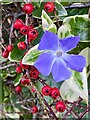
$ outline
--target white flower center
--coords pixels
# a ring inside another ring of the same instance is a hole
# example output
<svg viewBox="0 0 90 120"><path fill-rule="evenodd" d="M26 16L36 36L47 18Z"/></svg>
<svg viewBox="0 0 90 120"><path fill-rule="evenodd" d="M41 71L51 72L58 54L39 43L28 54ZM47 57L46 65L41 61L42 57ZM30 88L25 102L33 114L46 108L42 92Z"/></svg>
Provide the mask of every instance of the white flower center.
<svg viewBox="0 0 90 120"><path fill-rule="evenodd" d="M58 57L62 56L62 53L59 49L56 53L57 58Z"/></svg>

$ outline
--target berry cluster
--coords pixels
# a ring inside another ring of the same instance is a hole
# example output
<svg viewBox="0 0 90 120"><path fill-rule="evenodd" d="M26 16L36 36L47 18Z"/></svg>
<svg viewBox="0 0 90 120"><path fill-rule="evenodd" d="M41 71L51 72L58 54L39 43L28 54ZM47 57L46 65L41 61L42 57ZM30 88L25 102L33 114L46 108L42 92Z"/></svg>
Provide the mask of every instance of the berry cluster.
<svg viewBox="0 0 90 120"><path fill-rule="evenodd" d="M13 45L9 45L5 47L7 48L2 52L2 56L5 58L8 58L9 54L13 49Z"/></svg>
<svg viewBox="0 0 90 120"><path fill-rule="evenodd" d="M49 96L53 98L53 99L57 99L60 94L59 89L55 87L51 88L51 87L47 85L45 86L41 89L43 95L45 96ZM60 112L64 112L66 108L65 104L63 103L65 102L58 101L56 104L56 110Z"/></svg>

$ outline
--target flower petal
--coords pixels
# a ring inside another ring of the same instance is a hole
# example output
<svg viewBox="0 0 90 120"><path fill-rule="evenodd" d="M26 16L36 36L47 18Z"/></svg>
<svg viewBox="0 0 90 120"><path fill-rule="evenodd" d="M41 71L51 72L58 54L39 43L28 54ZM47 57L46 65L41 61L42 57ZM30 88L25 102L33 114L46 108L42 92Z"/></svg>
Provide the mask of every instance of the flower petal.
<svg viewBox="0 0 90 120"><path fill-rule="evenodd" d="M40 42L39 45L38 49L41 50L53 50L54 51L58 49L59 40L56 34L52 33L53 32L46 31L42 37Z"/></svg>
<svg viewBox="0 0 90 120"><path fill-rule="evenodd" d="M82 71L86 64L86 61L84 57L80 55L71 55L67 54L63 56L62 57L63 61L64 60L68 67L69 67L73 70L75 70L79 72L83 72Z"/></svg>
<svg viewBox="0 0 90 120"><path fill-rule="evenodd" d="M55 56L52 54L48 53L44 53L40 55L36 61L34 65L39 71L41 73L46 76L48 76L50 74L52 67L53 64L55 60Z"/></svg>
<svg viewBox="0 0 90 120"><path fill-rule="evenodd" d="M53 66L52 69L52 74L55 81L55 82L59 82L67 79L71 76L71 73L66 66L64 62L60 59L59 59L55 61Z"/></svg>
<svg viewBox="0 0 90 120"><path fill-rule="evenodd" d="M80 37L78 36L74 36L76 37L71 37L60 40L60 45L61 49L65 52L67 52L71 50L76 47L79 41L80 41Z"/></svg>

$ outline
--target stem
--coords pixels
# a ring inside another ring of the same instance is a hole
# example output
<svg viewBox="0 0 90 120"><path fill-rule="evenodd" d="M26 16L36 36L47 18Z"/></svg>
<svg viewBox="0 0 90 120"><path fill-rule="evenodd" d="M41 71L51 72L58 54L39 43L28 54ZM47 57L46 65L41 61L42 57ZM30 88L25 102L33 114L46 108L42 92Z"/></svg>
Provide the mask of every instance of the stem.
<svg viewBox="0 0 90 120"><path fill-rule="evenodd" d="M57 23L59 29L60 25L60 24L58 20L59 20L59 19L57 15L55 10L54 9L54 13Z"/></svg>
<svg viewBox="0 0 90 120"><path fill-rule="evenodd" d="M79 120L81 120L84 116L84 115L90 111L90 104L84 112L82 112L82 113L78 119Z"/></svg>
<svg viewBox="0 0 90 120"><path fill-rule="evenodd" d="M37 89L33 84L34 83L30 82L30 86L34 88L36 93L37 95L38 93L39 98L41 98L46 107L50 110L50 112L53 116L55 119L56 120L58 120L57 116L55 114L52 109L46 101L43 96ZM29 71L28 69L27 74L28 78L30 79Z"/></svg>
<svg viewBox="0 0 90 120"><path fill-rule="evenodd" d="M79 100L73 104L73 105L69 111L67 111L62 120L65 120L66 118L71 112L82 100L80 97Z"/></svg>
<svg viewBox="0 0 90 120"><path fill-rule="evenodd" d="M15 64L10 64L2 67L0 67L0 70L9 68L10 67L17 65Z"/></svg>
<svg viewBox="0 0 90 120"><path fill-rule="evenodd" d="M10 46L12 43L12 38L14 26L15 18L15 16L12 17L14 17L12 23L10 30L9 41Z"/></svg>
<svg viewBox="0 0 90 120"><path fill-rule="evenodd" d="M68 6L64 6L66 10L67 9L77 8L81 8L90 7L90 2L86 3L82 4L83 3L79 4L73 4Z"/></svg>
<svg viewBox="0 0 90 120"><path fill-rule="evenodd" d="M27 45L27 51L29 48L28 44L29 46L28 39L28 35L26 33L25 40L25 41ZM26 26L28 26L28 14L26 14Z"/></svg>

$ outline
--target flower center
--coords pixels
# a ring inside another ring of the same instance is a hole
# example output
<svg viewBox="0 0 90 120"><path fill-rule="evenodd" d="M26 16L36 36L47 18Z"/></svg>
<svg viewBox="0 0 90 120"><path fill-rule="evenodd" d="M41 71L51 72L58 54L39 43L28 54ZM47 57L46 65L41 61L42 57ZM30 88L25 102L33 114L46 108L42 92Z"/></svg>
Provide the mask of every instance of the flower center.
<svg viewBox="0 0 90 120"><path fill-rule="evenodd" d="M56 53L57 58L58 57L62 56L62 53L59 49Z"/></svg>

